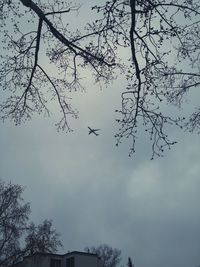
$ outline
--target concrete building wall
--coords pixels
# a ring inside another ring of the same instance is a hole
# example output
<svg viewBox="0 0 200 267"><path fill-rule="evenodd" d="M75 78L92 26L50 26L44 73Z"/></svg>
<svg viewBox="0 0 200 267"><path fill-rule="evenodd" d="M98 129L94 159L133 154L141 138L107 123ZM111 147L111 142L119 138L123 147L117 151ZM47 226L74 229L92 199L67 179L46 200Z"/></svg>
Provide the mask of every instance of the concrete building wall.
<svg viewBox="0 0 200 267"><path fill-rule="evenodd" d="M35 255L31 257L26 257L23 261L15 265L14 267L50 267L50 260L48 255Z"/></svg>
<svg viewBox="0 0 200 267"><path fill-rule="evenodd" d="M74 254L76 253L72 254L69 256L64 257L67 259L67 258L74 257L74 267L98 267L98 258L95 256L84 254ZM64 265L66 266L62 266L65 267L72 267L70 266Z"/></svg>
<svg viewBox="0 0 200 267"><path fill-rule="evenodd" d="M31 258L29 259L30 265L26 267L50 267L49 260L49 259L48 255L36 255L32 258L34 259L32 261Z"/></svg>
<svg viewBox="0 0 200 267"><path fill-rule="evenodd" d="M19 263L13 267L52 267L51 260L60 260L60 265L59 267L102 267L102 266L99 259L96 255L80 252L72 252L64 255L39 253L29 257L27 257L22 261L24 262ZM52 266L54 267L58 267L59 266L57 265Z"/></svg>

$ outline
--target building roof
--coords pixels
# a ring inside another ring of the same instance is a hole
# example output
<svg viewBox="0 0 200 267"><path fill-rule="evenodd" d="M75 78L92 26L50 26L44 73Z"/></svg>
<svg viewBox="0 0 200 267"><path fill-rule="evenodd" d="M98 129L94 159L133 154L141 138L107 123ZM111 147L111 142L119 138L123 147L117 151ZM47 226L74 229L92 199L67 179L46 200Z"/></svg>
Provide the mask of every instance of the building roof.
<svg viewBox="0 0 200 267"><path fill-rule="evenodd" d="M55 256L55 257L57 256L62 257L67 256L71 256L76 254L77 256L77 254L80 255L85 255L93 257L98 257L98 255L94 253L87 252L75 251L70 251L72 252L68 252L64 254L51 253L45 252L37 252L32 255L26 256L25 258L31 257L37 255L51 256Z"/></svg>
<svg viewBox="0 0 200 267"><path fill-rule="evenodd" d="M45 256L60 257L73 256L78 254L79 255L86 255L92 257L97 257L98 259L98 255L94 253L87 252L75 251L70 251L72 252L68 252L64 254L51 253L45 252L37 252L31 255L24 257L24 259L29 258L36 256L36 257L39 256ZM21 261L11 266L14 267L21 266L20 264L24 261Z"/></svg>

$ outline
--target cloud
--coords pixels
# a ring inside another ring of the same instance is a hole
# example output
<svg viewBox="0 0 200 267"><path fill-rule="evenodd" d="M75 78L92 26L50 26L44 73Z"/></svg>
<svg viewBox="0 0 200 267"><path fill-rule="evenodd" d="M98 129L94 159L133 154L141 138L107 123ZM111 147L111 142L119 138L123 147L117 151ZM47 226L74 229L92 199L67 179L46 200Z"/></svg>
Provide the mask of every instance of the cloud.
<svg viewBox="0 0 200 267"><path fill-rule="evenodd" d="M32 219L37 223L46 218L52 218L57 231L60 232L66 250L81 250L86 246L107 243L122 250L123 256L123 263L126 264L128 256L132 257L136 267L172 266L194 267L200 264L199 249L199 231L200 216L199 207L200 169L199 161L200 155L199 149L200 145L199 136L181 133L176 129L169 131L179 142L172 150L166 152L163 158L158 158L153 161L149 160L151 154L148 141L143 133L139 136L136 154L132 159L128 157L129 142L125 142L116 149L114 135L117 129L114 110L120 106L120 93L125 84L121 77L102 90L96 87L85 71L87 93L78 94L74 92L72 100L80 112L78 120L71 121L74 130L73 134L57 133L54 124L57 118L57 114L50 118L36 117L25 125L15 127L8 122L0 124L0 174L3 179L27 186L24 194L25 200L31 202L32 210ZM87 126L101 128L99 136L88 136ZM196 101L200 98L196 97Z"/></svg>

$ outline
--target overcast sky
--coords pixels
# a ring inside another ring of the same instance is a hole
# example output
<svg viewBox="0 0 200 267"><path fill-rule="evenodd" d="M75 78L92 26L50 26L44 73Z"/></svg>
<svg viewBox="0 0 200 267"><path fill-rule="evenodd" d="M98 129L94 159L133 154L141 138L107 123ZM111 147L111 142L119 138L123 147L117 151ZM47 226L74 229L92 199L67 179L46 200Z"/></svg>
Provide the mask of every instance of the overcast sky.
<svg viewBox="0 0 200 267"><path fill-rule="evenodd" d="M199 207L200 197L200 148L199 136L173 130L172 134L180 141L172 150L166 152L164 158L157 158L151 162L148 139L142 136L139 141L136 156L128 158L128 145L124 144L117 148L113 137L116 132L115 115L114 110L118 107L120 102L119 93L124 83L120 78L102 91L89 80L86 81L87 93L74 96L80 112L78 120L72 122L74 132L67 135L56 131L54 116L50 118L39 117L35 116L31 121L17 127L8 122L0 123L0 177L4 180L23 185L26 187L24 194L25 200L31 202L32 212L31 219L38 223L47 218L52 219L55 227L60 234L64 245L63 253L74 250L82 250L87 246L105 243L122 250L123 262L126 263L128 256L132 257L136 267L197 267L200 263L200 211ZM88 135L87 126L100 128L100 136Z"/></svg>

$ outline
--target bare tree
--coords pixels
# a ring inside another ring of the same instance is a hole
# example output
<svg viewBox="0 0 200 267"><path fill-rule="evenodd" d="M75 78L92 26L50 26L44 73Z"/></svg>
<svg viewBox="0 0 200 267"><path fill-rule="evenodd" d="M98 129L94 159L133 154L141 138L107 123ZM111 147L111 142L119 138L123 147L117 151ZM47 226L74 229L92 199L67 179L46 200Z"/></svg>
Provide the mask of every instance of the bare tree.
<svg viewBox="0 0 200 267"><path fill-rule="evenodd" d="M74 33L69 31L69 27L63 20L63 16L78 9L64 2L54 1L50 5L50 1L41 3L40 1L22 0L13 2L4 0L0 6L0 12L2 20L2 30L4 49L4 55L1 56L1 61L0 80L2 89L10 92L10 96L6 95L5 101L0 105L1 119L11 118L17 125L26 119L30 119L33 113L39 113L43 112L50 113L49 106L49 101L56 99L60 108L62 114L61 119L57 125L58 129L62 129L67 131L71 130L68 124L68 116L77 117L77 112L71 108L69 93L74 90L81 88L80 81L80 70L88 66L93 72L97 80L109 80L112 75L112 69L115 65L114 58L110 56L109 50L103 53L91 44L85 44L86 37L98 36L99 32L89 32L82 34L78 30ZM45 54L50 62L55 64L59 69L55 76L51 76L43 63ZM23 25L28 21L29 25L28 30ZM13 31L8 31L6 27L9 24Z"/></svg>
<svg viewBox="0 0 200 267"><path fill-rule="evenodd" d="M30 205L29 203L25 203L22 197L22 194L24 189L22 186L9 183L7 184L0 180L0 267L5 267L10 266L15 263L21 260L25 256L33 254L35 252L56 252L57 248L62 245L59 240L59 236L56 231L52 227L52 221L45 220L41 225L37 226L36 227L33 223L29 224Z"/></svg>
<svg viewBox="0 0 200 267"><path fill-rule="evenodd" d="M118 145L124 137L132 138L132 143L130 154L135 153L135 144L138 133L138 127L143 127L144 131L150 135L150 139L152 143L152 159L155 155L160 156L166 147L170 148L175 142L170 139L167 134L168 126L175 125L189 129L191 131L197 130L199 133L199 107L193 112L187 121L184 116L180 117L166 111L166 104L170 103L180 107L186 96L189 93L200 85L199 61L200 36L199 25L200 6L199 1L157 0L138 1L134 0L126 1L117 0L115 1L107 1L105 5L94 7L98 12L103 14L102 19L98 20L102 27L110 28L109 32L114 40L113 44L130 49L130 53L125 70L127 81L127 88L122 94L122 108L116 111L121 115L118 121L121 127L119 131L116 135Z"/></svg>
<svg viewBox="0 0 200 267"><path fill-rule="evenodd" d="M86 246L85 251L89 251L89 252L97 254L101 260L102 264L103 267L115 267L120 263L121 259L121 251L115 248L113 248L106 244L103 244L96 247L95 246L89 247L87 247Z"/></svg>
<svg viewBox="0 0 200 267"><path fill-rule="evenodd" d="M1 119L11 118L17 125L32 116L36 112L50 114L49 102L56 99L60 107L62 116L57 125L58 129L71 130L67 120L69 115L77 117L77 111L71 108L69 92L81 89L81 68L88 68L94 75L97 82L102 81L109 83L120 70L127 79L127 86L121 94L122 102L121 108L117 110L120 128L116 136L118 146L126 137L131 140L130 155L135 152L136 139L140 133L138 129L144 130L150 137L152 149L152 159L155 155L161 156L165 148L170 148L175 142L168 137L169 127L174 125L192 131L200 132L200 108L195 106L191 114L178 115L165 106L169 104L179 108L200 84L199 63L200 36L199 25L200 5L198 0L145 0L115 0L101 1L101 6L95 6L91 8L98 13L97 19L84 28L73 32L67 20L71 12L76 12L79 8L60 1L52 0L52 2L25 0L14 1L2 0L0 6L2 40L4 48L4 53L1 57L0 83L2 89L6 92L0 107ZM45 52L49 61L59 68L54 77L42 62ZM24 26L24 22L29 22L29 31ZM11 31L7 30L8 24ZM123 55L128 53L128 58Z"/></svg>
<svg viewBox="0 0 200 267"><path fill-rule="evenodd" d="M43 223L37 226L33 223L31 223L27 231L26 242L26 244L27 254L31 255L37 252L48 253L55 253L59 247L63 246L62 245L61 241L59 239L59 235L54 228L53 230L52 227L52 221L50 220L45 220Z"/></svg>
<svg viewBox="0 0 200 267"><path fill-rule="evenodd" d="M29 213L30 213L30 207L29 203L24 203L23 199L21 196L23 189L20 185L12 185L11 183L7 184L7 185L0 180L0 266L6 266L12 262L16 261L21 256L20 243L19 244L20 236L23 234L24 230L27 226Z"/></svg>

